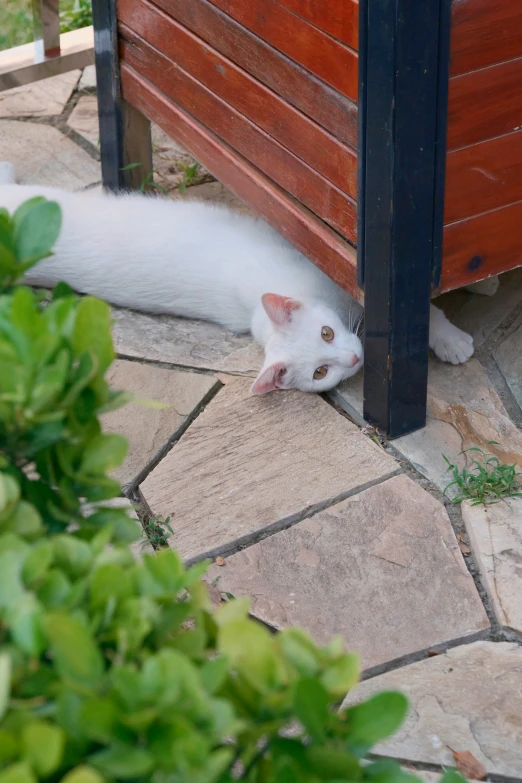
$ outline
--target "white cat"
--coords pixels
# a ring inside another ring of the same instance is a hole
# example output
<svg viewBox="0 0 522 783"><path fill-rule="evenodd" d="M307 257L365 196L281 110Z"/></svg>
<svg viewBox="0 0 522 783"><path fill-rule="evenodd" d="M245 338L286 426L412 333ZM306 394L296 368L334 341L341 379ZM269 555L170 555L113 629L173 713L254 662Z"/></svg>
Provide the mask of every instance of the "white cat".
<svg viewBox="0 0 522 783"><path fill-rule="evenodd" d="M123 307L213 321L234 332L250 332L265 349L265 362L251 389L254 394L293 387L308 392L324 392L356 373L363 363L362 343L354 330L363 309L349 296L267 224L220 207L197 202L181 202L134 194L114 195L90 191L71 193L47 187L0 184L0 206L12 211L25 200L40 195L59 202L63 215L62 230L51 257L39 263L27 276L27 283L48 286L63 280L79 292L93 294ZM442 360L457 364L466 361L473 353L473 338L451 324L440 310L431 306L430 345ZM0 163L0 182L13 182L11 166Z"/></svg>

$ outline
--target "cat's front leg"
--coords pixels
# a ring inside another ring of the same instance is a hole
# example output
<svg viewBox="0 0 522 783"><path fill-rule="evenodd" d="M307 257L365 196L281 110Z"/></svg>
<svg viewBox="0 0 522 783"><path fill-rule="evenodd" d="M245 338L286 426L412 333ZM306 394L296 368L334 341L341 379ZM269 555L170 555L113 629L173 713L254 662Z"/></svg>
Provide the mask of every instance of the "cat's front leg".
<svg viewBox="0 0 522 783"><path fill-rule="evenodd" d="M474 350L473 343L473 337L452 324L441 310L430 304L430 313L429 344L437 357L446 362L454 364L458 364L466 362L473 354Z"/></svg>

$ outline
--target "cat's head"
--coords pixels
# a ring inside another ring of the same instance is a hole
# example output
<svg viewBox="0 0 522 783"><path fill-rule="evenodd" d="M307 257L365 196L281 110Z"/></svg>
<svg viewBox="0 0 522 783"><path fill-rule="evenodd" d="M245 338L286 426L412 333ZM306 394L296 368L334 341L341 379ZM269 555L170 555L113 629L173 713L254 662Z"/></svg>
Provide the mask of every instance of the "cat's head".
<svg viewBox="0 0 522 783"><path fill-rule="evenodd" d="M354 375L362 367L363 349L359 337L346 327L335 312L320 302L304 302L274 294L265 294L262 298L262 305L272 324L271 334L265 345L265 362L251 389L253 394L261 394L277 389L297 389L308 392L322 392L333 388L341 381Z"/></svg>

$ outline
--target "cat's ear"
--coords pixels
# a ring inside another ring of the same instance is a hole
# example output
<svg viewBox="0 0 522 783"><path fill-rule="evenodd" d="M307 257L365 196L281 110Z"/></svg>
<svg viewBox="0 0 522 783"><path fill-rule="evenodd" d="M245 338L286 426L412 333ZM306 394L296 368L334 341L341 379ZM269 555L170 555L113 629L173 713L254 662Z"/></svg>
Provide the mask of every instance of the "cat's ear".
<svg viewBox="0 0 522 783"><path fill-rule="evenodd" d="M263 394L274 390L278 388L277 382L286 372L286 366L284 362L276 362L266 367L263 368L251 387L251 393L257 395Z"/></svg>
<svg viewBox="0 0 522 783"><path fill-rule="evenodd" d="M300 309L302 305L300 302L294 299L271 293L267 293L262 296L261 300L265 311L273 323L278 326L282 326L290 322L292 317L292 313Z"/></svg>

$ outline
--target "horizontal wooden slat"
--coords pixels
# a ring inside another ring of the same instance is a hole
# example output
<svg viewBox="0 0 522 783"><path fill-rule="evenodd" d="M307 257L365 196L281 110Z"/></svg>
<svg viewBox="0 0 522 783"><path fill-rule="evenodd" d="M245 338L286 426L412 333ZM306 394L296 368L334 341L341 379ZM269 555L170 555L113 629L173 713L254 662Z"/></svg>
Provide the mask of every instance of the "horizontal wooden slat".
<svg viewBox="0 0 522 783"><path fill-rule="evenodd" d="M522 2L518 0L453 0L452 13L450 71L452 76L472 71L522 56Z"/></svg>
<svg viewBox="0 0 522 783"><path fill-rule="evenodd" d="M353 197L357 195L357 164L356 153L244 71L163 12L146 0L118 0L118 17L127 27L240 112L337 186Z"/></svg>
<svg viewBox="0 0 522 783"><path fill-rule="evenodd" d="M522 124L522 58L507 62L450 79L449 87L448 128L447 142L449 150L473 144L511 132Z"/></svg>
<svg viewBox="0 0 522 783"><path fill-rule="evenodd" d="M212 4L295 61L353 100L357 100L358 93L357 60L356 52L332 38L279 4L274 0L211 0Z"/></svg>
<svg viewBox="0 0 522 783"><path fill-rule="evenodd" d="M174 138L219 179L256 210L284 236L343 288L359 299L363 297L356 283L356 251L315 216L239 155L170 100L126 63L121 64L121 78L123 95L132 105L157 124L170 136Z"/></svg>
<svg viewBox="0 0 522 783"><path fill-rule="evenodd" d="M344 0L340 2L336 0L276 0L280 4L346 44L357 51L358 45L358 0Z"/></svg>
<svg viewBox="0 0 522 783"><path fill-rule="evenodd" d="M476 281L522 265L522 201L463 221L446 226L444 232L444 250L441 285L441 292L464 286Z"/></svg>
<svg viewBox="0 0 522 783"><path fill-rule="evenodd" d="M176 64L154 49L121 24L120 57L183 109L209 128L247 159L334 228L355 243L356 235L356 209L355 202L245 117L219 98L184 71Z"/></svg>
<svg viewBox="0 0 522 783"><path fill-rule="evenodd" d="M449 153L446 160L445 223L453 222L522 200L522 130Z"/></svg>
<svg viewBox="0 0 522 783"><path fill-rule="evenodd" d="M356 148L357 142L357 109L356 104L311 74L217 9L207 0L154 0L156 5L218 51L328 130L340 140Z"/></svg>

